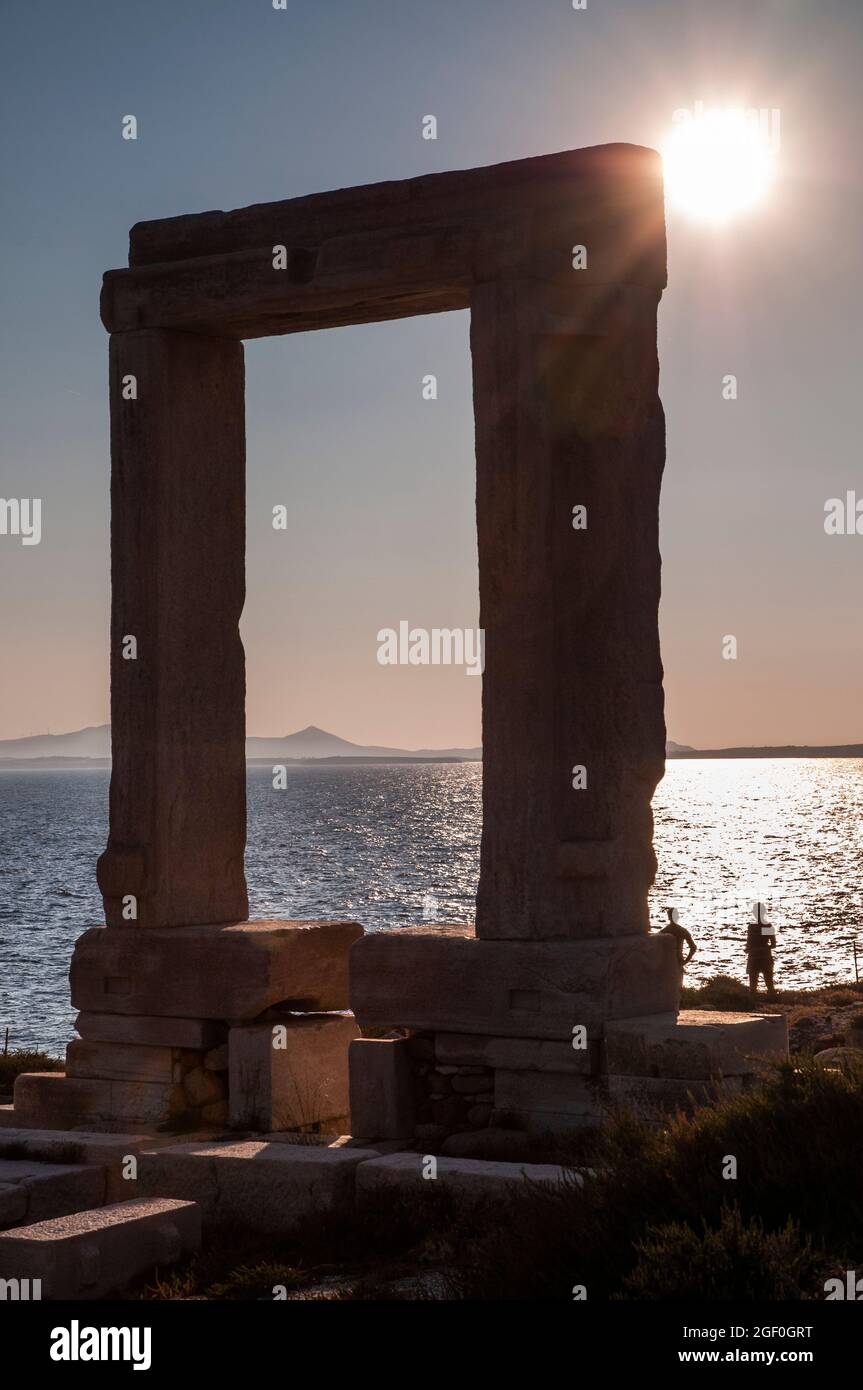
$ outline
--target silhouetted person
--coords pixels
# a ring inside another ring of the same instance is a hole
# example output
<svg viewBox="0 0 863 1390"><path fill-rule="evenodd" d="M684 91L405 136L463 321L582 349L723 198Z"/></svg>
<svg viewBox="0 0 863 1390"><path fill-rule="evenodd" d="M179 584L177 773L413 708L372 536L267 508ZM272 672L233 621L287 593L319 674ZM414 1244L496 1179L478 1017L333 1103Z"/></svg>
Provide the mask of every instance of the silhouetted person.
<svg viewBox="0 0 863 1390"><path fill-rule="evenodd" d="M661 929L659 934L669 934L675 939L681 984L683 980L684 967L694 955L697 949L694 941L689 931L680 925L678 913L676 908L665 908L668 918L668 923ZM688 954L684 954L684 947L688 947Z"/></svg>
<svg viewBox="0 0 863 1390"><path fill-rule="evenodd" d="M771 924L762 920L763 903L755 903L756 921L748 924L746 949L747 955L747 968L750 990L753 995L757 995L759 974L763 976L768 995L775 998L774 978L773 949L776 945L776 938L772 931Z"/></svg>

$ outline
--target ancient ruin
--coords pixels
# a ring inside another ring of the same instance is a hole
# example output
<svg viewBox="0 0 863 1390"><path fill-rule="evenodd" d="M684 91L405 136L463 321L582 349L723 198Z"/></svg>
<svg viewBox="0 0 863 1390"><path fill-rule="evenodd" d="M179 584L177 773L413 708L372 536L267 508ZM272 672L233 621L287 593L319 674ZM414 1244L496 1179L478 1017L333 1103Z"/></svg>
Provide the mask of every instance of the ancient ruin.
<svg viewBox="0 0 863 1390"><path fill-rule="evenodd" d="M505 1118L517 1128L555 1132L598 1120L607 1097L667 1104L718 1081L743 1085L754 1052L783 1051L781 1020L678 1018L679 977L673 940L649 934L647 893L654 876L651 798L664 767L665 737L659 634L658 506L665 447L656 344L656 310L667 278L660 157L643 147L613 145L137 225L131 230L129 267L105 275L101 317L109 333L112 459L112 767L109 843L97 866L107 922L80 937L70 971L80 1037L69 1046L66 1075L21 1075L7 1123L21 1128L153 1133L160 1130L297 1130L414 1141L424 1128L463 1136ZM470 310L475 413L480 604L487 652L483 686L483 828L475 931L446 924L367 933L356 922L249 921L245 874L244 657L238 627L244 600L244 339L459 309ZM195 1197L188 1164L214 1164L226 1176L250 1156L284 1175L291 1153L239 1154L237 1146L153 1156L147 1197ZM413 1175L411 1158L392 1160L357 1148L302 1162L352 1184L358 1163L379 1161L382 1182Z"/></svg>

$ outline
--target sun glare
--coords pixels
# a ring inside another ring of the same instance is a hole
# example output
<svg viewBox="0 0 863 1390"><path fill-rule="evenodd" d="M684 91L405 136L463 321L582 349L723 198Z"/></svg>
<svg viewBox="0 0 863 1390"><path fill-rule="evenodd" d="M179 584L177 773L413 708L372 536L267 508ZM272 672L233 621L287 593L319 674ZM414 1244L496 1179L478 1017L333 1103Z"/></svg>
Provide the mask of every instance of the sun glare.
<svg viewBox="0 0 863 1390"><path fill-rule="evenodd" d="M722 110L710 112L676 112L674 127L663 147L664 172L667 192L670 202L696 220L716 224L724 223L755 208L766 199L775 174L778 129L765 129L767 112Z"/></svg>

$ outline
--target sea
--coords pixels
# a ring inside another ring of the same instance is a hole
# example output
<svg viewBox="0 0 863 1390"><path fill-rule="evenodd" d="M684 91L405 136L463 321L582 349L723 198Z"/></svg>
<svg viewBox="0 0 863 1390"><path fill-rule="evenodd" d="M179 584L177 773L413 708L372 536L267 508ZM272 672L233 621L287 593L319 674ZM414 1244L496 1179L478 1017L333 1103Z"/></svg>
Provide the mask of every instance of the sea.
<svg viewBox="0 0 863 1390"><path fill-rule="evenodd" d="M699 947L686 976L692 984L722 972L745 980L745 937L754 902L762 901L777 932L776 975L778 987L799 988L855 980L855 950L863 972L863 759L703 759L670 761L653 801L658 877L650 898L652 923L663 925L666 907L674 906ZM247 867L251 917L351 917L371 930L430 921L470 923L474 913L481 824L481 764L428 763L413 765L300 765L289 767L286 789L274 791L270 767L249 766ZM94 866L107 837L108 769L0 770L0 1046L37 1047L59 1055L72 1035L74 1019L68 992L68 964L77 935L102 920Z"/></svg>

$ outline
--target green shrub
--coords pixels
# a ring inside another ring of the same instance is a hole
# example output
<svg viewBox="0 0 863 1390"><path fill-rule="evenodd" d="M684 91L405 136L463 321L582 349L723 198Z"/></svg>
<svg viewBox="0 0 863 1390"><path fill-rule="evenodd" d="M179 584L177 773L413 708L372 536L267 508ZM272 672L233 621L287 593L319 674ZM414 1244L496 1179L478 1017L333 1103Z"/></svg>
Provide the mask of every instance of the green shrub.
<svg viewBox="0 0 863 1390"><path fill-rule="evenodd" d="M580 1187L571 1181L561 1188L529 1191L511 1204L507 1218L464 1248L451 1277L452 1296L472 1299L569 1300L574 1284L586 1285L589 1300L624 1295L643 1257L637 1248L659 1228L677 1226L696 1234L706 1226L720 1230L732 1183L722 1175L728 1155L738 1160L733 1190L743 1223L761 1222L766 1233L785 1232L792 1211L800 1229L800 1272L808 1269L808 1248L829 1252L832 1264L851 1269L863 1262L863 1180L860 1165L860 1135L863 1131L863 1086L859 1078L805 1064L795 1068L786 1063L776 1067L762 1086L656 1128L625 1114L609 1124L596 1165L598 1171Z"/></svg>
<svg viewBox="0 0 863 1390"><path fill-rule="evenodd" d="M8 1053L0 1053L0 1092L11 1092L16 1078L20 1074L27 1072L62 1072L65 1068L64 1062L41 1051L31 1050L15 1050Z"/></svg>
<svg viewBox="0 0 863 1390"><path fill-rule="evenodd" d="M623 1282L623 1297L636 1300L755 1301L799 1300L823 1295L826 1261L800 1233L799 1228L791 1219L779 1230L767 1233L758 1217L745 1220L736 1207L724 1207L717 1227L703 1223L698 1233L688 1225L679 1223L648 1227L645 1237L634 1245L638 1261Z"/></svg>

